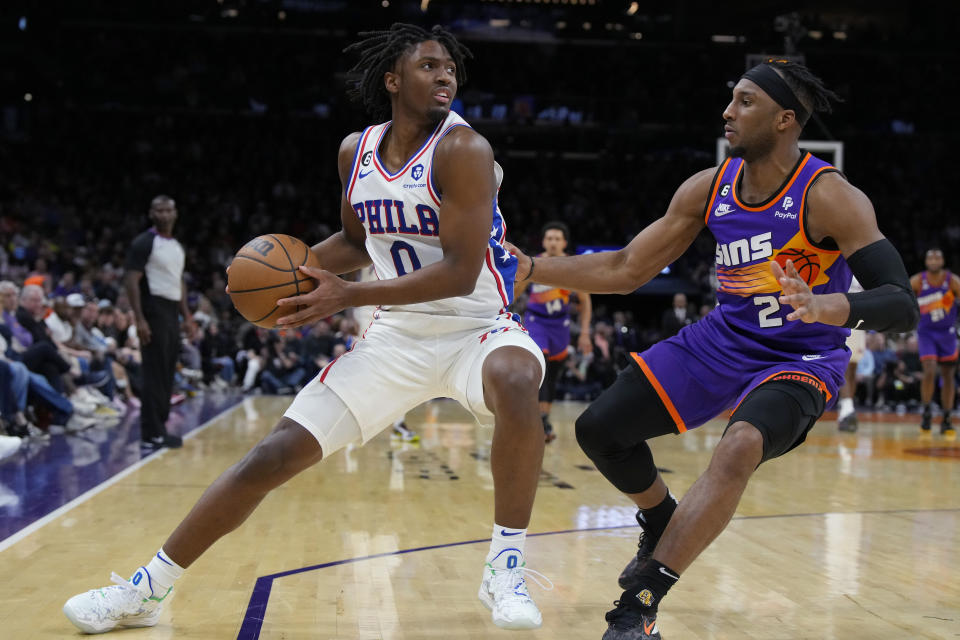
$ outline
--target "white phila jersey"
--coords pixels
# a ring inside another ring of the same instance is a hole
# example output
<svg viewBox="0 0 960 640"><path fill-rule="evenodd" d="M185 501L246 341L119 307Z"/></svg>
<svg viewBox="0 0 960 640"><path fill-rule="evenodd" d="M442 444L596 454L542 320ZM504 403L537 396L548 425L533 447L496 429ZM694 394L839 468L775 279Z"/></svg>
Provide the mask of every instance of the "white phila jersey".
<svg viewBox="0 0 960 640"><path fill-rule="evenodd" d="M446 134L456 127L470 127L461 117L451 111L417 152L395 174L387 170L378 156L379 146L391 123L387 122L366 128L360 137L345 194L366 231L365 245L379 279L393 279L440 261L444 257L439 237L442 195L434 181L433 161L435 149ZM383 306L382 309L485 318L496 318L512 301L517 259L504 249L505 224L495 198L491 203L493 220L483 264L472 294L407 305ZM502 172L498 164L495 168L498 190Z"/></svg>

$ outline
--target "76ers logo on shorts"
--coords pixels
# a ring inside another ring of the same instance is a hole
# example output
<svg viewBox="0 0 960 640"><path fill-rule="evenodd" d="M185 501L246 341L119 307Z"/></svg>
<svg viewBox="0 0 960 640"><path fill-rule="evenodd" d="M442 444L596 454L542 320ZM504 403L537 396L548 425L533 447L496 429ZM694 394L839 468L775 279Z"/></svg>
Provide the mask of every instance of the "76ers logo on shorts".
<svg viewBox="0 0 960 640"><path fill-rule="evenodd" d="M411 176L413 180L418 181L420 180L423 174L424 169L422 164L418 164L413 166L411 172Z"/></svg>

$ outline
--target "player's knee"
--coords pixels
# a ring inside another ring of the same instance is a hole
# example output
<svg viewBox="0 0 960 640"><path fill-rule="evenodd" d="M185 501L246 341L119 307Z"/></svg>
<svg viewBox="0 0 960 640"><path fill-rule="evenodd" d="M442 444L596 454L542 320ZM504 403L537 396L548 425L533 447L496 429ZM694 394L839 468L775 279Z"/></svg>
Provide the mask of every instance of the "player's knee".
<svg viewBox="0 0 960 640"><path fill-rule="evenodd" d="M735 476L750 476L763 459L764 445L763 435L757 428L746 422L740 421L733 424L727 429L715 451L711 464L714 469L726 475Z"/></svg>
<svg viewBox="0 0 960 640"><path fill-rule="evenodd" d="M617 445L609 430L610 425L593 406L589 406L575 421L575 433L578 444L587 456L593 459L604 456L617 450Z"/></svg>
<svg viewBox="0 0 960 640"><path fill-rule="evenodd" d="M233 469L234 480L242 486L254 491L268 491L278 486L298 472L319 461L323 455L319 447L304 446L303 439L295 431L302 428L290 419L283 418L277 428L253 448Z"/></svg>
<svg viewBox="0 0 960 640"><path fill-rule="evenodd" d="M541 380L541 372L539 362L524 349L522 353L502 354L495 353L484 362L483 375L485 394L492 395L492 399L495 404L501 404L505 401L522 401L528 399L536 399Z"/></svg>

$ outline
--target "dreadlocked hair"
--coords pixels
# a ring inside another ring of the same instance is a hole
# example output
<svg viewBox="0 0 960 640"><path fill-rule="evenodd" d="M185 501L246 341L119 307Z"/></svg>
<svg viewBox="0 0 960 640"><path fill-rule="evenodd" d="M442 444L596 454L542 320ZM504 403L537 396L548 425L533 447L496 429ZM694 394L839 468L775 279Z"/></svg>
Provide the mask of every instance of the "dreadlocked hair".
<svg viewBox="0 0 960 640"><path fill-rule="evenodd" d="M832 102L844 102L840 96L826 87L821 79L815 75L804 65L793 61L777 59L770 59L765 62L778 71L786 83L805 107L809 108L811 114L815 112L832 113Z"/></svg>
<svg viewBox="0 0 960 640"><path fill-rule="evenodd" d="M456 78L458 85L463 85L466 81L464 60L473 56L469 49L463 45L448 31L439 25L432 27L429 31L416 25L395 22L389 30L360 32L360 39L344 49L344 53L359 53L360 59L350 70L353 85L349 91L349 96L364 107L375 118L384 119L389 116L391 106L390 97L383 83L384 74L393 70L398 59L412 47L422 42L435 40L449 52L456 66Z"/></svg>

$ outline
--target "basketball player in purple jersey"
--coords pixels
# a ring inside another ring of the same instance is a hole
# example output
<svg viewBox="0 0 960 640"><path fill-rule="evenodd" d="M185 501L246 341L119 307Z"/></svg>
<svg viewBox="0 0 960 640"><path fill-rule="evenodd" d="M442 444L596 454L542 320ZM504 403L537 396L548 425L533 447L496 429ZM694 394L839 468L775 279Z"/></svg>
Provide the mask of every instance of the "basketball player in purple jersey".
<svg viewBox="0 0 960 640"><path fill-rule="evenodd" d="M516 260L503 247L505 224L497 206L495 166L491 145L449 108L465 76L463 63L469 52L445 29L396 24L390 30L366 33L346 51L359 53L357 97L375 118L392 118L345 137L339 152L342 230L312 248L323 268L303 272L318 281L312 294L278 301L290 310L279 322L290 328L325 318L347 307L378 305L376 318L351 350L329 364L299 393L271 433L211 485L157 553L128 580L113 574L114 585L81 593L65 603L64 612L77 627L89 633L100 633L124 626L154 626L176 579L213 543L242 524L270 491L354 441L368 441L404 412L435 396L455 397L481 422L495 425L491 455L494 490L494 525L491 545L482 567L479 600L490 609L493 623L507 629L539 628L543 616L526 591L524 545L545 448L536 400L544 368L542 354L514 315L505 311L512 297ZM372 263L380 279L370 282L348 282L336 277ZM336 505L323 505L319 517L336 518Z"/></svg>
<svg viewBox="0 0 960 640"><path fill-rule="evenodd" d="M938 362L940 366L941 382L941 401L942 413L941 434L950 439L957 437L949 419L954 405L956 384L955 377L958 358L958 345L956 329L957 311L957 299L960 295L960 277L944 269L944 257L941 250L935 248L927 251L925 257L926 271L911 276L911 286L917 297L921 315L917 331L920 357L923 369L923 377L921 383L921 399L923 406L921 428L924 433L931 430L931 402L934 394Z"/></svg>
<svg viewBox="0 0 960 640"><path fill-rule="evenodd" d="M648 281L685 251L705 225L715 235L719 305L703 319L642 353L633 354L634 363L576 422L577 441L604 475L639 506L638 521L643 528L638 551L619 578L625 591L607 616L608 627L603 640L659 640L657 608L671 586L728 523L756 466L796 448L825 408L833 402L850 356L844 345L849 327L907 332L917 324L918 312L903 262L893 246L879 231L871 202L833 167L801 150L797 141L812 111L829 111L833 95L804 65L772 59L747 71L733 89L732 100L723 113L732 156L719 167L696 173L678 188L665 214L618 252L556 258L519 257L519 277L550 285L601 293L628 293ZM706 470L677 505L653 461L647 439L697 427L729 407L734 412ZM852 272L866 290L848 294Z"/></svg>
<svg viewBox="0 0 960 640"><path fill-rule="evenodd" d="M523 321L532 338L543 351L546 362L546 375L540 389L539 404L546 442L550 442L556 438L549 416L556 391L557 382L569 355L570 339L570 290L529 283L517 283L517 293L529 287L529 293ZM565 223L553 221L544 225L542 235L543 256L563 256L569 241L569 228ZM592 316L592 307L589 293L576 292L580 307L579 312L580 330L577 347L582 355L592 354L593 346L590 336L590 328Z"/></svg>

